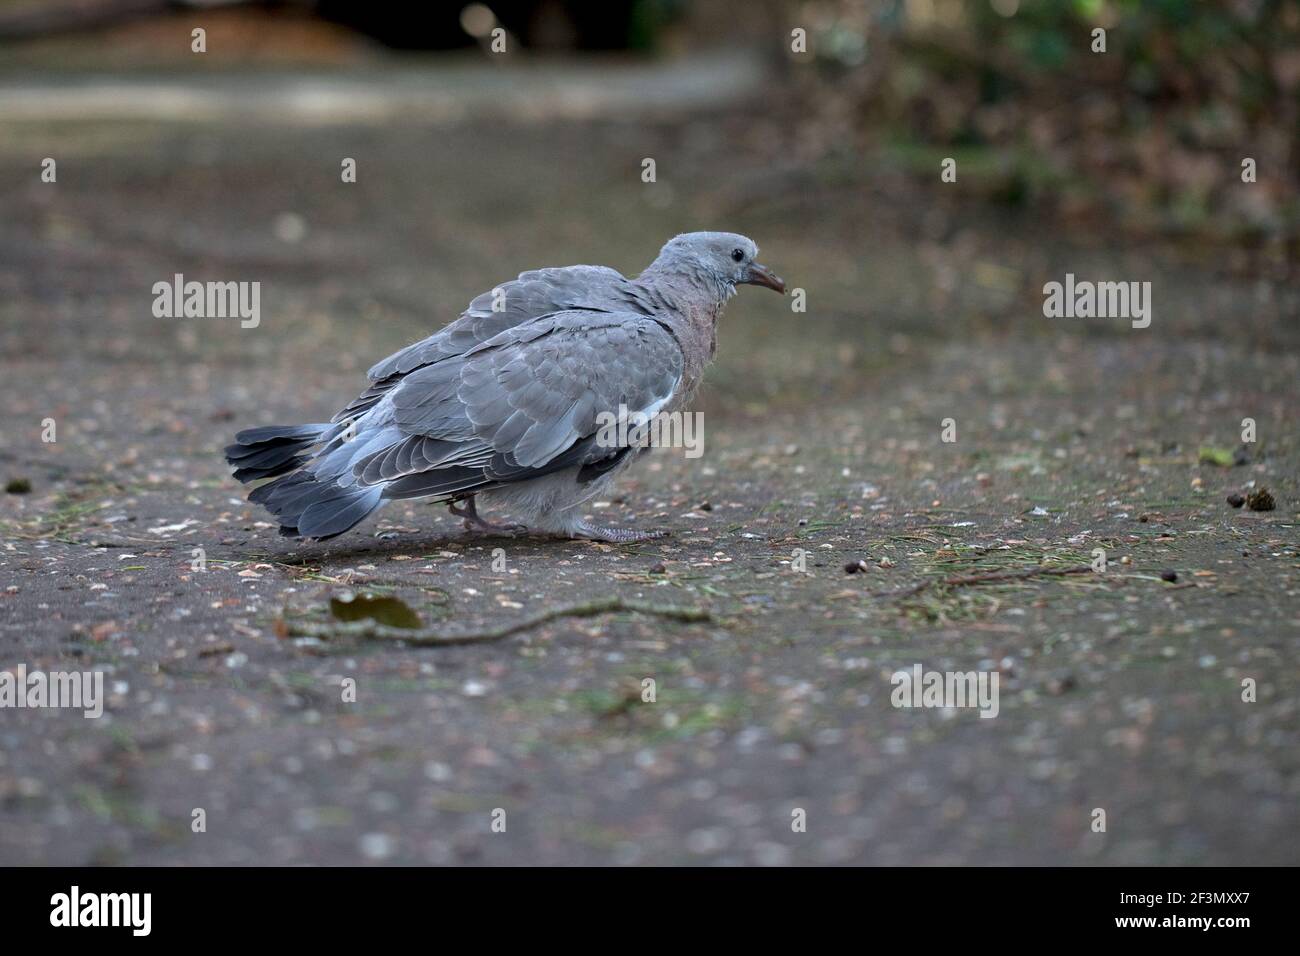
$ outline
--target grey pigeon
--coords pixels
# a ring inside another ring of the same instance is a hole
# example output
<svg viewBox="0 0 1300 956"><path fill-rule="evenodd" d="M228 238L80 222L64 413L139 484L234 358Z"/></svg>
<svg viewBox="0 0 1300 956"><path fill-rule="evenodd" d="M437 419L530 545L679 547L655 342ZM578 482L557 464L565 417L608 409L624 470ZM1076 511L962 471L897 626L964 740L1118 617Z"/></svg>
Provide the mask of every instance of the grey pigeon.
<svg viewBox="0 0 1300 956"><path fill-rule="evenodd" d="M241 483L271 478L248 496L279 518L281 534L326 540L349 530L390 499L423 498L443 502L471 528L487 531L531 531L609 541L630 541L659 536L654 532L596 527L583 521L578 505L598 494L643 448L635 440L612 446L597 424L625 410L632 414L681 411L691 400L716 349L716 322L738 284L756 284L784 293L785 283L757 261L757 247L749 238L731 233L699 232L676 236L664 245L655 261L633 280L607 267L582 265L529 271L474 299L458 320L376 364L368 373L370 386L328 423L250 428L240 432L224 452ZM479 516L475 501L478 495L522 521L519 525L497 525Z"/></svg>

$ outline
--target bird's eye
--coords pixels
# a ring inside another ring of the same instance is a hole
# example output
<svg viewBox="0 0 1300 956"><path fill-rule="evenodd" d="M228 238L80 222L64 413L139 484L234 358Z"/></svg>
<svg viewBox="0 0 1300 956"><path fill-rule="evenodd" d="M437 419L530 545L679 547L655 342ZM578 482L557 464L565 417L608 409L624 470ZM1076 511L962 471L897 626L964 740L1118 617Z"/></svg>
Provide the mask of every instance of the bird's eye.
<svg viewBox="0 0 1300 956"><path fill-rule="evenodd" d="M742 249L737 248L733 250L731 256L734 261L739 262L744 261L745 255Z"/></svg>

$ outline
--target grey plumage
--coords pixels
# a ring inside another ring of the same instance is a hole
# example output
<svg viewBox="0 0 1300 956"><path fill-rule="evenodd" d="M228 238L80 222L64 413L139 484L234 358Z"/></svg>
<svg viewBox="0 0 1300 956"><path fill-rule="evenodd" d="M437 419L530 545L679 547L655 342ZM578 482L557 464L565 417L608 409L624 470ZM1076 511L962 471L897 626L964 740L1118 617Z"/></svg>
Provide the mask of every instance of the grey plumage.
<svg viewBox="0 0 1300 956"><path fill-rule="evenodd" d="M324 539L345 532L390 499L421 498L445 501L473 527L500 529L478 516L474 499L480 495L523 519L530 530L614 540L642 537L644 533L589 527L576 507L599 492L641 449L597 443L601 413L676 411L689 402L716 347L715 322L738 283L752 283L784 292L784 283L756 261L757 247L746 237L725 233L693 233L673 238L640 276L631 280L606 267L578 266L530 271L476 298L458 320L371 367L368 388L328 423L246 429L224 451L240 482L274 478L248 496L280 518L282 534Z"/></svg>

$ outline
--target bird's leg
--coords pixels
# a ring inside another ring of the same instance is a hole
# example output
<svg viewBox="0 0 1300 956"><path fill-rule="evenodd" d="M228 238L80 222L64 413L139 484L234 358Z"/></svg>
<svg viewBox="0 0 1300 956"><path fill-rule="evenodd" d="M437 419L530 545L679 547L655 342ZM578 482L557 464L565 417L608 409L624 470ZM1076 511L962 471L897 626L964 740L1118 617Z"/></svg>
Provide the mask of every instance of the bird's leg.
<svg viewBox="0 0 1300 956"><path fill-rule="evenodd" d="M502 524L491 522L478 515L474 495L471 495L464 499L467 505L463 508L458 507L455 500L447 502L450 513L464 519L463 523L466 530L475 530L490 533L512 535L528 531L525 526L518 524Z"/></svg>
<svg viewBox="0 0 1300 956"><path fill-rule="evenodd" d="M471 521L481 520L477 514L475 500L475 496L471 495L464 499L460 499L466 501L466 507L462 508L457 506L457 498L447 502L449 512L454 516L463 518L467 529Z"/></svg>
<svg viewBox="0 0 1300 956"><path fill-rule="evenodd" d="M668 535L669 531L642 531L638 530L595 526L582 522L574 528L573 536L611 543L619 543L636 542L657 539Z"/></svg>

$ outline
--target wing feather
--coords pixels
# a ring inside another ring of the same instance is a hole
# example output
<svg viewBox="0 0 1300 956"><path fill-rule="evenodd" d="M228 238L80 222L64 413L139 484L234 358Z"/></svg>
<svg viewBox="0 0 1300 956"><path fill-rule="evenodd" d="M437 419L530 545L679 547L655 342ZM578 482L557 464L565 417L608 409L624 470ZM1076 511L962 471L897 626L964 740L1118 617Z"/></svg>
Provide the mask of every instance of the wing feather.
<svg viewBox="0 0 1300 956"><path fill-rule="evenodd" d="M638 314L568 311L542 317L502 332L462 354L409 374L390 391L391 417L384 433L397 436L380 449L368 444L365 459L354 459L353 472L361 485L386 483L385 497L447 496L526 479L576 465L594 477L624 452L598 443L602 412L617 417L621 410L652 412L668 402L680 384L684 361L677 340L657 320Z"/></svg>

